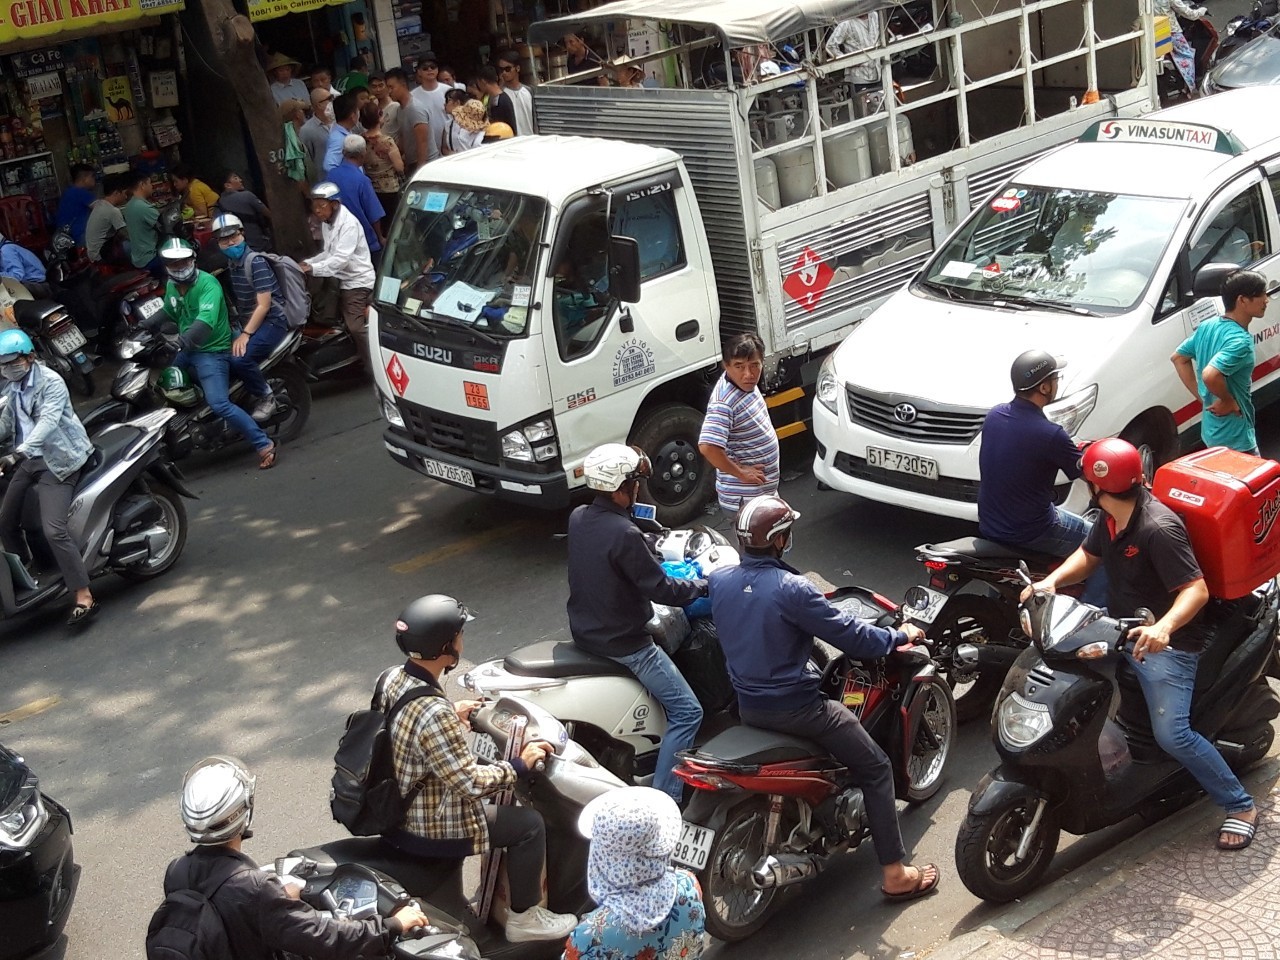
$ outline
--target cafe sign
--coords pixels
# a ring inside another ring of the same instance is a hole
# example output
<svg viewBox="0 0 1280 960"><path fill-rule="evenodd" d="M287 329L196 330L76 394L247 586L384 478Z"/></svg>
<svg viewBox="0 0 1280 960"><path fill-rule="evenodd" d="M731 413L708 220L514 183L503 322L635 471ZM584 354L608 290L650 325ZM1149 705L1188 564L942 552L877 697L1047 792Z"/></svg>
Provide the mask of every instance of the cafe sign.
<svg viewBox="0 0 1280 960"><path fill-rule="evenodd" d="M48 36L67 31L78 31L101 26L121 25L150 16L182 10L186 0L0 0L0 44Z"/></svg>
<svg viewBox="0 0 1280 960"><path fill-rule="evenodd" d="M349 0L247 0L247 7L250 20L256 22L273 19L292 13L303 13L319 9L325 6L341 6Z"/></svg>

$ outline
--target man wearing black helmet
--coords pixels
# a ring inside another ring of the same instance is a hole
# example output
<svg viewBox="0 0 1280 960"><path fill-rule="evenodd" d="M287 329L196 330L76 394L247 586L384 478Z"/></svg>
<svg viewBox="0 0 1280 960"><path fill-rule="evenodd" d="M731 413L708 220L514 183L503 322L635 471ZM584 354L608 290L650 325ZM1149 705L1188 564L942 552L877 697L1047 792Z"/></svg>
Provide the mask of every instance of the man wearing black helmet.
<svg viewBox="0 0 1280 960"><path fill-rule="evenodd" d="M509 942L564 939L577 924L577 917L552 913L539 905L546 852L545 828L541 815L530 807L483 805L482 798L512 786L518 778L525 777L552 749L546 742L529 743L516 760L479 765L467 740L470 714L480 705L478 701L451 702L444 697L442 677L457 665L462 655L464 624L473 618L458 600L442 595L427 595L416 600L403 610L396 624L396 642L408 659L404 666L392 670L376 693L380 709L386 711L412 689L426 684L440 695L416 698L396 714L391 729L394 771L405 799L412 796L402 828L384 836L386 841L410 854L431 858L462 858L494 848L505 848L510 887L510 911L505 931Z"/></svg>

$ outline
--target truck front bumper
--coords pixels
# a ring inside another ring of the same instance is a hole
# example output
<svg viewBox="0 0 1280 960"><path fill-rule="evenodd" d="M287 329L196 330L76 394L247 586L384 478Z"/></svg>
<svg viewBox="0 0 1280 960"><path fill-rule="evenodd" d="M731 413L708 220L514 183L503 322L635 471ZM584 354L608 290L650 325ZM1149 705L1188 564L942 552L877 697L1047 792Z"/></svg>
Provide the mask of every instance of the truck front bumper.
<svg viewBox="0 0 1280 960"><path fill-rule="evenodd" d="M525 472L483 463L415 442L406 432L390 426L383 432L384 445L393 459L405 466L431 478L465 490L495 496L500 499L546 509L562 509L570 504L567 476L562 472L541 474ZM456 468L452 471L431 470L429 464ZM470 484L464 481L467 475L474 481ZM441 473L454 473L450 477Z"/></svg>

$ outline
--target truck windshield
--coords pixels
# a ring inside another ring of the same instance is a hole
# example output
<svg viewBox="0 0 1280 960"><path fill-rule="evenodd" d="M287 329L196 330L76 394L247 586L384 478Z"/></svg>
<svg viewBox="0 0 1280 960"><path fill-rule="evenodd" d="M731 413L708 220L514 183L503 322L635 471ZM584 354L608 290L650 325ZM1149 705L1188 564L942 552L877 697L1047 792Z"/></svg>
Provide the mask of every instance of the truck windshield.
<svg viewBox="0 0 1280 960"><path fill-rule="evenodd" d="M929 294L978 302L1002 301L1086 314L1115 314L1129 309L1139 300L1152 278L1159 259L1173 235L1184 206L1183 201L1018 185L1011 186L976 212L925 269L922 285Z"/></svg>
<svg viewBox="0 0 1280 960"><path fill-rule="evenodd" d="M412 184L405 191L377 284L377 301L411 317L453 325L464 324L492 336L515 337L525 333L546 204L539 198L499 191L477 190L452 185Z"/></svg>

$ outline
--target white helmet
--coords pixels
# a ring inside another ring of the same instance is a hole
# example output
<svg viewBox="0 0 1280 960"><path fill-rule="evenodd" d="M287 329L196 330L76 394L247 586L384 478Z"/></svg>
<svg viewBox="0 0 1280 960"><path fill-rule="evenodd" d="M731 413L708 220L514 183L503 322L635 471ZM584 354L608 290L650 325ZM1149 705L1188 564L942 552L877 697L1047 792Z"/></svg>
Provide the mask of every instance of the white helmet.
<svg viewBox="0 0 1280 960"><path fill-rule="evenodd" d="M588 454L584 463L584 472L587 486L591 489L609 493L615 492L627 481L650 476L652 471L649 459L645 453L637 447L616 443L608 443L597 447Z"/></svg>
<svg viewBox="0 0 1280 960"><path fill-rule="evenodd" d="M213 220L211 227L214 238L223 239L243 231L243 223L241 219L233 214L221 214Z"/></svg>
<svg viewBox="0 0 1280 960"><path fill-rule="evenodd" d="M238 759L225 756L210 756L195 765L184 776L180 806L182 819L191 841L199 845L218 845L240 836L248 837L252 817L254 792L256 779Z"/></svg>
<svg viewBox="0 0 1280 960"><path fill-rule="evenodd" d="M169 277L179 283L189 283L194 280L197 272L196 251L180 239L175 237L166 241L159 251Z"/></svg>

